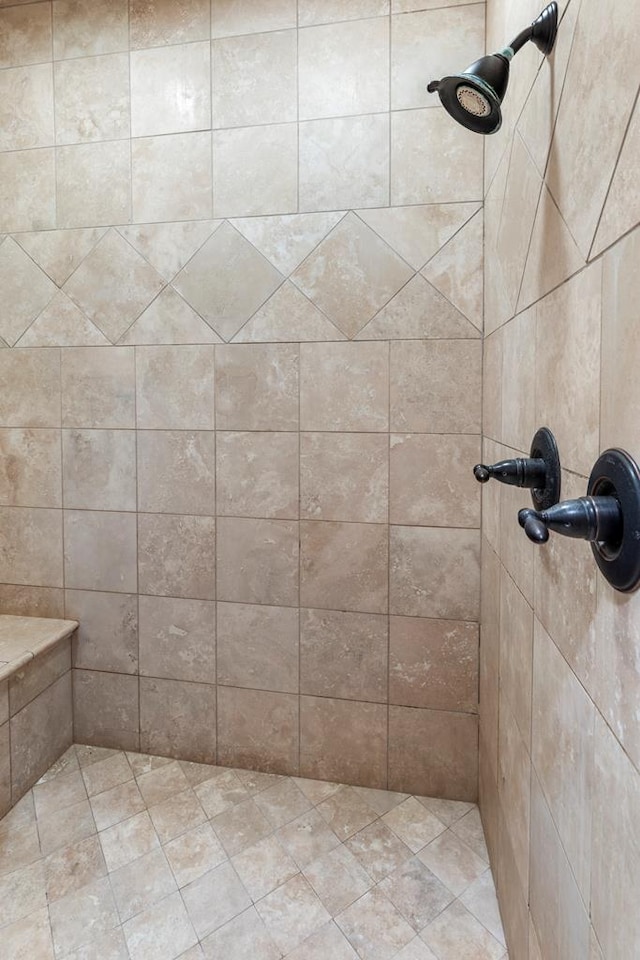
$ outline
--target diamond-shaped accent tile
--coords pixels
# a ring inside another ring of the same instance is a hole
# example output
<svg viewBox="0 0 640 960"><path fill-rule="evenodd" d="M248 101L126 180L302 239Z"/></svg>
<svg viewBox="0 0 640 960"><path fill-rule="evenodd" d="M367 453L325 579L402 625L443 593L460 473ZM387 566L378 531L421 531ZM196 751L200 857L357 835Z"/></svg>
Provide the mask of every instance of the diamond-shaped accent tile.
<svg viewBox="0 0 640 960"><path fill-rule="evenodd" d="M481 206L476 202L466 203L435 204L363 210L358 211L358 215L400 255L418 271L463 225Z"/></svg>
<svg viewBox="0 0 640 960"><path fill-rule="evenodd" d="M64 286L64 290L94 323L98 326L111 342L115 343L130 325L157 295L165 284L157 272L114 230L109 230Z"/></svg>
<svg viewBox="0 0 640 960"><path fill-rule="evenodd" d="M0 286L2 305L0 313L0 335L12 347L32 322L52 298L56 290L55 285L33 261L15 242L12 238L7 237L0 247Z"/></svg>
<svg viewBox="0 0 640 960"><path fill-rule="evenodd" d="M204 220L169 223L158 223L123 226L117 228L120 234L168 281L172 280L223 221Z"/></svg>
<svg viewBox="0 0 640 960"><path fill-rule="evenodd" d="M191 344L220 343L220 339L207 323L193 310L172 287L168 285L126 332L119 342L123 344L137 345L166 344Z"/></svg>
<svg viewBox="0 0 640 960"><path fill-rule="evenodd" d="M383 305L388 302L411 277L413 272L404 261L359 218L350 212L292 275L293 282L349 337L355 336Z"/></svg>
<svg viewBox="0 0 640 960"><path fill-rule="evenodd" d="M58 286L62 286L104 235L107 228L95 228L93 229L80 229L56 230L21 234L16 236L17 242L39 265Z"/></svg>
<svg viewBox="0 0 640 960"><path fill-rule="evenodd" d="M51 301L19 340L16 346L23 347L109 345L109 342L95 325L85 317L82 312L63 291L58 290Z"/></svg>
<svg viewBox="0 0 640 960"><path fill-rule="evenodd" d="M287 280L241 329L234 338L234 342L299 342L345 340L344 335L300 290Z"/></svg>
<svg viewBox="0 0 640 960"><path fill-rule="evenodd" d="M640 219L640 195L637 184L638 156L640 152L640 108L636 104L604 207L591 255L592 257L598 254L638 223Z"/></svg>
<svg viewBox="0 0 640 960"><path fill-rule="evenodd" d="M429 262L422 271L423 275L467 317L478 330L482 330L483 308L483 222L482 213L478 211Z"/></svg>
<svg viewBox="0 0 640 960"><path fill-rule="evenodd" d="M287 276L302 262L344 216L344 212L330 212L236 219L231 221L236 228L282 273Z"/></svg>
<svg viewBox="0 0 640 960"><path fill-rule="evenodd" d="M479 338L479 332L450 302L418 273L399 292L364 328L358 335L357 340L413 339L456 339Z"/></svg>
<svg viewBox="0 0 640 960"><path fill-rule="evenodd" d="M282 282L283 277L230 223L224 223L207 241L174 280L174 286L183 297L213 328L224 340L230 340L239 329L274 292Z"/></svg>

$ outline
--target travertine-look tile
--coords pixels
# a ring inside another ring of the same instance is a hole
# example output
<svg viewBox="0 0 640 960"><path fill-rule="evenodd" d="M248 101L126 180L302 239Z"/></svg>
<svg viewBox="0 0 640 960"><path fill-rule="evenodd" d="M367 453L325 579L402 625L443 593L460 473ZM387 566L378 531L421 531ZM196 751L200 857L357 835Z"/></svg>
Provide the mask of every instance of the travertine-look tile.
<svg viewBox="0 0 640 960"><path fill-rule="evenodd" d="M304 433L301 437L300 463L301 485L301 516L307 519L373 522L386 522L388 515L388 441L386 437L370 434Z"/></svg>
<svg viewBox="0 0 640 960"><path fill-rule="evenodd" d="M62 519L60 510L7 507L0 507L0 578L4 583L25 584L58 587L62 586L63 579L62 546Z"/></svg>
<svg viewBox="0 0 640 960"><path fill-rule="evenodd" d="M431 617L456 620L475 620L479 611L479 536L477 531L467 530L392 526L390 536L390 612L397 615Z"/></svg>
<svg viewBox="0 0 640 960"><path fill-rule="evenodd" d="M80 625L73 639L73 663L74 667L125 673L136 673L138 661L138 627L137 600L133 595L67 590L65 594L65 611L67 616L78 620Z"/></svg>
<svg viewBox="0 0 640 960"><path fill-rule="evenodd" d="M148 907L176 890L176 884L163 852L159 849L155 849L129 864L125 865L111 873L110 880L121 920L125 922Z"/></svg>
<svg viewBox="0 0 640 960"><path fill-rule="evenodd" d="M291 30L237 36L214 40L212 46L213 128L243 127L258 124L280 123L297 120L296 81L297 33Z"/></svg>
<svg viewBox="0 0 640 960"><path fill-rule="evenodd" d="M262 839L272 834L272 826L255 802L253 798L249 798L213 818L211 822L214 831L221 842L228 856L233 856Z"/></svg>
<svg viewBox="0 0 640 960"><path fill-rule="evenodd" d="M533 632L534 626L533 613L529 605L503 567L501 573L500 598L501 605L500 618L500 690L509 702L516 722L526 745L530 748L532 667L533 663Z"/></svg>
<svg viewBox="0 0 640 960"><path fill-rule="evenodd" d="M55 228L56 208L55 190L56 191L54 150L49 148L0 153L0 231L20 231L45 230Z"/></svg>
<svg viewBox="0 0 640 960"><path fill-rule="evenodd" d="M129 58L125 52L98 57L87 57L55 63L56 139L57 144L69 144L86 141L127 139L130 133L129 78ZM87 88L91 89L91 99L87 99Z"/></svg>
<svg viewBox="0 0 640 960"><path fill-rule="evenodd" d="M511 871L519 886L524 892L528 889L530 854L530 786L532 771L528 740L522 737L508 702L501 695L500 710L498 770L498 787L500 802L498 814L498 827L500 834L498 841L499 860L505 858L505 849L509 850L508 859L511 866L501 868L506 876L507 868Z"/></svg>
<svg viewBox="0 0 640 960"><path fill-rule="evenodd" d="M352 0L347 6L340 0L299 0L298 8L299 22L300 27L321 23L379 16L389 14L389 0Z"/></svg>
<svg viewBox="0 0 640 960"><path fill-rule="evenodd" d="M188 781L180 763L176 761L170 761L165 766L155 766L143 773L137 772L137 781L147 804L157 804L184 791L188 788Z"/></svg>
<svg viewBox="0 0 640 960"><path fill-rule="evenodd" d="M183 887L202 876L222 863L226 858L223 848L217 839L209 823L205 823L192 829L166 844L164 850L179 887Z"/></svg>
<svg viewBox="0 0 640 960"><path fill-rule="evenodd" d="M301 698L300 732L300 773L305 777L338 780L357 785L385 788L386 784L387 752L387 710L385 705L305 696Z"/></svg>
<svg viewBox="0 0 640 960"><path fill-rule="evenodd" d="M452 960L466 956L475 956L484 960L501 960L504 946L492 936L466 909L460 902L456 901L452 904L424 930L421 935L424 941L431 947L445 960Z"/></svg>
<svg viewBox="0 0 640 960"><path fill-rule="evenodd" d="M298 698L290 694L248 690L220 686L218 690L218 762L228 765L236 765L273 772L294 774L298 772Z"/></svg>
<svg viewBox="0 0 640 960"><path fill-rule="evenodd" d="M233 221L233 225L285 276L289 276L344 216L344 212L329 212L241 219Z"/></svg>
<svg viewBox="0 0 640 960"><path fill-rule="evenodd" d="M137 438L138 472L138 508L147 513L162 513L200 515L213 515L215 511L215 438L213 432L169 431L138 431Z"/></svg>
<svg viewBox="0 0 640 960"><path fill-rule="evenodd" d="M73 690L74 726L74 740L98 746L110 744L123 749L139 749L139 715L138 678L119 674L75 669Z"/></svg>
<svg viewBox="0 0 640 960"><path fill-rule="evenodd" d="M219 347L216 351L216 396L217 428L223 430L265 430L294 431L298 429L299 419L298 385L299 381L299 347L293 344L265 344L261 345L231 345Z"/></svg>
<svg viewBox="0 0 640 960"><path fill-rule="evenodd" d="M128 49L128 9L126 0L100 0L96 3L91 0L55 0L53 11L54 49L54 59L84 57ZM100 31L95 31L95 20L100 17Z"/></svg>
<svg viewBox="0 0 640 960"><path fill-rule="evenodd" d="M323 344L300 344L301 407L301 426L303 430L385 432L388 428L388 408L389 386L388 345L384 343L327 343Z"/></svg>
<svg viewBox="0 0 640 960"><path fill-rule="evenodd" d="M414 931L379 887L363 896L336 918L337 924L363 960L389 960L414 937Z"/></svg>
<svg viewBox="0 0 640 960"><path fill-rule="evenodd" d="M130 33L130 43L132 48L154 47L163 45L208 39L210 32L210 6L207 0L182 0L177 10L171 0L132 0L129 11Z"/></svg>
<svg viewBox="0 0 640 960"><path fill-rule="evenodd" d="M219 217L239 217L272 213L283 214L297 211L298 202L298 132L296 123L280 123L269 125L214 130L212 137L214 173L213 181L214 197L214 216Z"/></svg>
<svg viewBox="0 0 640 960"><path fill-rule="evenodd" d="M296 521L284 520L261 520L220 517L217 521L218 560L217 591L219 599L229 601L294 606L298 604L299 590L299 526Z"/></svg>
<svg viewBox="0 0 640 960"><path fill-rule="evenodd" d="M484 218L482 213L476 213L470 220L431 260L423 269L423 275L466 317L481 331L483 327L483 296L484 278L483 274L484 260Z"/></svg>
<svg viewBox="0 0 640 960"><path fill-rule="evenodd" d="M0 66L4 68L15 65L23 65L42 62L51 59L51 19L49 9L43 4L31 10L24 10L17 7L0 11L0 22L2 37L0 45Z"/></svg>
<svg viewBox="0 0 640 960"><path fill-rule="evenodd" d="M253 906L248 909L208 936L202 943L203 957L212 959L218 956L223 956L230 960L234 960L255 952L265 960L278 960L281 952L267 931L263 922Z"/></svg>
<svg viewBox="0 0 640 960"><path fill-rule="evenodd" d="M26 791L71 744L73 732L71 693L71 675L69 670L10 719L11 749L11 781L12 801L16 802ZM49 729L50 735L34 742L33 729Z"/></svg>
<svg viewBox="0 0 640 960"><path fill-rule="evenodd" d="M365 801L359 792L349 786L344 786L320 803L317 808L321 815L339 839L343 842L376 819L376 813Z"/></svg>
<svg viewBox="0 0 640 960"><path fill-rule="evenodd" d="M264 518L298 518L298 487L299 461L298 456L298 437L293 433L218 432L216 440L217 491L216 507L218 515Z"/></svg>
<svg viewBox="0 0 640 960"><path fill-rule="evenodd" d="M384 524L364 524L337 522L301 521L300 528L301 569L300 599L303 606L318 607L384 614L387 610L388 562L388 530Z"/></svg>
<svg viewBox="0 0 640 960"><path fill-rule="evenodd" d="M296 27L296 0L272 0L268 6L254 0L236 0L230 4L227 0L213 0L211 14L212 35L214 38L249 33L257 33Z"/></svg>
<svg viewBox="0 0 640 960"><path fill-rule="evenodd" d="M357 833L346 841L347 848L355 855L366 871L374 881L380 881L390 874L399 866L411 857L412 851L383 821L377 820Z"/></svg>
<svg viewBox="0 0 640 960"><path fill-rule="evenodd" d="M220 342L220 338L215 333L177 293L172 287L167 286L131 326L120 339L119 343L136 345L169 344L204 344Z"/></svg>
<svg viewBox="0 0 640 960"><path fill-rule="evenodd" d="M118 914L108 878L104 877L87 884L50 905L49 909L55 952L57 956L64 956L88 942L90 938L106 932L118 924Z"/></svg>
<svg viewBox="0 0 640 960"><path fill-rule="evenodd" d="M46 430L0 429L0 503L8 506L61 507L61 486L60 445L58 431Z"/></svg>
<svg viewBox="0 0 640 960"><path fill-rule="evenodd" d="M90 801L92 813L98 830L101 831L131 817L145 809L145 803L134 780L129 780L92 797Z"/></svg>
<svg viewBox="0 0 640 960"><path fill-rule="evenodd" d="M199 938L202 939L251 905L250 898L241 883L231 863L225 862L182 889L182 895L192 922Z"/></svg>
<svg viewBox="0 0 640 960"><path fill-rule="evenodd" d="M18 150L37 147L45 147L53 144L53 87L52 70L50 64L40 64L31 66L3 70L0 76L0 124L0 150Z"/></svg>
<svg viewBox="0 0 640 960"><path fill-rule="evenodd" d="M62 351L61 375L62 379L62 426L72 428L101 428L122 429L135 428L135 379L134 352L132 348L67 348Z"/></svg>
<svg viewBox="0 0 640 960"><path fill-rule="evenodd" d="M136 437L134 431L122 430L63 430L62 435L62 448L64 491L64 506L73 509L132 511L136 510Z"/></svg>
<svg viewBox="0 0 640 960"><path fill-rule="evenodd" d="M197 937L179 893L176 892L128 921L123 927L131 960L149 960L160 950L167 951L175 957L185 955L184 952L197 943Z"/></svg>
<svg viewBox="0 0 640 960"><path fill-rule="evenodd" d="M190 681L215 682L216 672L216 628L215 605L207 601L175 599L167 597L139 597L140 628L140 674L146 676Z"/></svg>
<svg viewBox="0 0 640 960"><path fill-rule="evenodd" d="M389 711L389 785L390 789L475 802L477 795L477 750L478 722L476 716L460 713L392 706Z"/></svg>
<svg viewBox="0 0 640 960"><path fill-rule="evenodd" d="M335 916L369 890L373 885L371 878L346 846L341 845L305 867L304 874L331 915Z"/></svg>
<svg viewBox="0 0 640 960"><path fill-rule="evenodd" d="M63 291L59 290L19 340L18 345L23 347L86 346L108 346L109 342L104 335Z"/></svg>
<svg viewBox="0 0 640 960"><path fill-rule="evenodd" d="M4 389L0 394L0 417L4 427L60 427L60 353L56 350L37 349L29 350L14 349L10 350L0 350L0 377L4 385L9 385L9 389Z"/></svg>
<svg viewBox="0 0 640 960"><path fill-rule="evenodd" d="M233 858L233 864L243 884L252 898L256 902L263 897L292 878L299 872L297 864L289 856L280 844L275 836L267 837L248 847Z"/></svg>
<svg viewBox="0 0 640 960"><path fill-rule="evenodd" d="M317 930L330 919L329 915L307 881L300 875L293 878L281 887L274 891L258 903L257 908L272 938L283 952L289 952Z"/></svg>
<svg viewBox="0 0 640 960"><path fill-rule="evenodd" d="M486 862L476 855L472 849L468 846L450 830L437 837L419 852L418 857L440 880L451 892L458 896L462 894L474 881L486 871L487 867Z"/></svg>
<svg viewBox="0 0 640 960"><path fill-rule="evenodd" d="M171 281L220 224L211 220L140 224L119 227L118 230L138 252L142 254L165 280Z"/></svg>
<svg viewBox="0 0 640 960"><path fill-rule="evenodd" d="M380 883L380 888L416 931L420 931L444 909L453 899L453 895L424 864L418 857L411 857Z"/></svg>
<svg viewBox="0 0 640 960"><path fill-rule="evenodd" d="M14 345L25 331L51 300L55 292L55 288L51 281L38 266L29 259L24 252L12 238L7 238L0 249L0 280L6 300L7 313L0 322L0 333L10 346Z"/></svg>
<svg viewBox="0 0 640 960"><path fill-rule="evenodd" d="M206 822L206 815L195 794L190 788L167 799L149 808L149 812L160 841L164 844L193 828L197 827Z"/></svg>
<svg viewBox="0 0 640 960"><path fill-rule="evenodd" d="M478 338L477 330L448 299L439 292L434 285L419 274L415 274L358 334L357 339L361 340L408 339L461 339Z"/></svg>
<svg viewBox="0 0 640 960"><path fill-rule="evenodd" d="M204 42L159 47L131 52L131 132L133 137L144 137L161 134L171 134L209 128L211 113L209 86L210 66L210 45Z"/></svg>
<svg viewBox="0 0 640 960"><path fill-rule="evenodd" d="M63 230L36 232L20 235L17 241L29 255L51 278L58 286L62 286L87 255L106 232L104 228L95 228L91 229Z"/></svg>
<svg viewBox="0 0 640 960"><path fill-rule="evenodd" d="M141 593L154 595L206 600L215 600L216 525L213 517L176 516L153 514L139 514L138 519L138 556L139 588Z"/></svg>
<svg viewBox="0 0 640 960"><path fill-rule="evenodd" d="M296 287L287 280L237 333L234 340L238 342L294 342L336 340L345 339L340 330Z"/></svg>
<svg viewBox="0 0 640 960"><path fill-rule="evenodd" d="M640 114L634 109L611 184L594 242L593 251L599 253L638 223L637 199L633 191L634 161L638 148L640 133Z"/></svg>
<svg viewBox="0 0 640 960"><path fill-rule="evenodd" d="M137 588L136 521L135 514L81 510L66 510L64 517L64 539L65 583L72 589L94 590L127 593L135 593Z"/></svg>
<svg viewBox="0 0 640 960"><path fill-rule="evenodd" d="M175 680L140 678L140 745L143 750L200 762L211 763L216 759L216 691L213 685L205 683L193 683Z"/></svg>
<svg viewBox="0 0 640 960"><path fill-rule="evenodd" d="M348 699L385 702L387 697L388 631L386 617L374 615L324 610L304 609L301 613L300 648L300 681L302 693L318 696L335 696Z"/></svg>
<svg viewBox="0 0 640 960"><path fill-rule="evenodd" d="M137 427L143 429L188 430L211 430L215 427L214 410L214 350L212 346L204 344L193 346L150 346L136 348Z"/></svg>
<svg viewBox="0 0 640 960"><path fill-rule="evenodd" d="M444 832L444 824L413 797L409 797L405 801L388 812L382 819L384 825L390 829L414 853L418 852L428 843Z"/></svg>
<svg viewBox="0 0 640 960"><path fill-rule="evenodd" d="M209 132L194 132L144 138L133 140L131 153L132 211L133 219L138 222L172 220L209 219L212 213L211 145ZM189 170L189 176L184 176L183 170Z"/></svg>
<svg viewBox="0 0 640 960"><path fill-rule="evenodd" d="M391 436L390 449L390 522L401 524L418 524L428 526L478 527L480 523L480 491L470 468L480 457L480 437L469 436L396 434Z"/></svg>
<svg viewBox="0 0 640 960"><path fill-rule="evenodd" d="M57 226L64 228L87 227L128 222L131 215L131 166L130 147L127 141L98 142L59 147L56 151Z"/></svg>
<svg viewBox="0 0 640 960"><path fill-rule="evenodd" d="M217 606L217 659L218 683L230 686L294 693L298 692L299 655L298 651L299 613L295 608L219 602Z"/></svg>

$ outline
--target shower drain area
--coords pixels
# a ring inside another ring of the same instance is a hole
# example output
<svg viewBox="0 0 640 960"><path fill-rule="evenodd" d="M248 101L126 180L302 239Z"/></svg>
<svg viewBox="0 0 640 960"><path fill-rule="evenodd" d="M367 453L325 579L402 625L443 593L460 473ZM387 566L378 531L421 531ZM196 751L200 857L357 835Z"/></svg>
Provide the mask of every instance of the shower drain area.
<svg viewBox="0 0 640 960"><path fill-rule="evenodd" d="M4 955L15 960L265 960L462 960L505 960L507 953L478 810L476 805L74 745L62 756L0 823L0 935Z"/></svg>

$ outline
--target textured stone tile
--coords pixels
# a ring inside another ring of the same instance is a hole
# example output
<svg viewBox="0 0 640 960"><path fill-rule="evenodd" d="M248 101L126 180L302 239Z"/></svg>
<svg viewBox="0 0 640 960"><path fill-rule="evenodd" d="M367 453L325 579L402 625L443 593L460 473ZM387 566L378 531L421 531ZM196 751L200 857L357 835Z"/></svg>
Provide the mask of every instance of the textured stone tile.
<svg viewBox="0 0 640 960"><path fill-rule="evenodd" d="M233 864L243 884L254 902L258 901L275 889L294 877L299 871L298 866L286 852L274 835L260 840L233 857Z"/></svg>
<svg viewBox="0 0 640 960"><path fill-rule="evenodd" d="M129 59L126 52L98 57L87 57L58 62L54 65L56 110L56 140L58 144L70 144L87 141L127 139L130 134L129 69ZM91 90L91 96L87 98L87 89Z"/></svg>
<svg viewBox="0 0 640 960"><path fill-rule="evenodd" d="M136 511L136 436L133 431L87 430L64 430L62 436L63 476L65 508L84 510Z"/></svg>
<svg viewBox="0 0 640 960"><path fill-rule="evenodd" d="M257 33L296 27L296 5L294 0L274 0L267 6L257 5L250 0L244 0L231 6L223 0L214 0L212 7L212 36L215 38L246 33Z"/></svg>
<svg viewBox="0 0 640 960"><path fill-rule="evenodd" d="M387 774L387 709L385 705L325 698L317 698L305 696L301 698L301 739L300 772L304 777L329 779L373 787L385 787Z"/></svg>
<svg viewBox="0 0 640 960"><path fill-rule="evenodd" d="M373 880L346 846L341 845L308 865L304 868L304 875L312 886L331 916L335 916L368 891L373 885Z"/></svg>
<svg viewBox="0 0 640 960"><path fill-rule="evenodd" d="M66 510L64 514L65 570L65 583L72 589L105 591L131 594L137 591L136 517L133 513L80 510ZM118 565L114 567L113 556L118 557Z"/></svg>
<svg viewBox="0 0 640 960"><path fill-rule="evenodd" d="M148 813L144 811L129 819L115 825L101 832L99 836L108 870L112 872L130 863L159 846L159 842Z"/></svg>
<svg viewBox="0 0 640 960"><path fill-rule="evenodd" d="M62 228L105 226L129 221L131 216L131 153L128 140L86 143L58 147L56 151L56 173L57 225ZM34 229L44 229L45 225L41 224Z"/></svg>
<svg viewBox="0 0 640 960"><path fill-rule="evenodd" d="M7 67L18 64L37 63L51 59L51 24L50 11L43 6L30 11L14 7L0 11L0 24L2 28L3 40L0 46L0 67Z"/></svg>
<svg viewBox="0 0 640 960"><path fill-rule="evenodd" d="M179 893L176 892L128 921L123 927L130 956L134 960L150 960L161 951L169 956L178 957L197 943L197 936L190 921Z"/></svg>
<svg viewBox="0 0 640 960"><path fill-rule="evenodd" d="M100 831L131 817L145 809L145 803L135 782L131 780L126 783L122 783L92 797L90 801L92 811L97 828Z"/></svg>
<svg viewBox="0 0 640 960"><path fill-rule="evenodd" d="M330 919L328 914L306 880L301 876L297 876L261 900L257 905L257 909L269 933L281 951L289 952L317 930Z"/></svg>
<svg viewBox="0 0 640 960"><path fill-rule="evenodd" d="M257 794L255 800L257 805L275 829L284 825L310 809L310 803L291 778L286 778Z"/></svg>
<svg viewBox="0 0 640 960"><path fill-rule="evenodd" d="M299 601L299 524L291 520L253 519L219 517L217 521L217 595L220 600L236 602L296 606Z"/></svg>
<svg viewBox="0 0 640 960"><path fill-rule="evenodd" d="M139 585L140 593L189 599L213 600L215 596L215 520L211 517L174 516L151 514L140 514L138 518L138 553Z"/></svg>
<svg viewBox="0 0 640 960"><path fill-rule="evenodd" d="M435 815L426 810L413 796L383 816L383 822L415 853L445 830L444 826Z"/></svg>
<svg viewBox="0 0 640 960"><path fill-rule="evenodd" d="M192 346L149 346L136 348L137 418L137 426L142 429L185 430L214 430L214 348L208 345Z"/></svg>
<svg viewBox="0 0 640 960"><path fill-rule="evenodd" d="M218 682L225 685L294 693L298 693L298 661L299 611L293 608L248 604L218 602L217 607L217 660Z"/></svg>
<svg viewBox="0 0 640 960"><path fill-rule="evenodd" d="M138 661L138 614L136 597L129 595L68 590L65 593L65 610L68 617L78 620L80 625L73 639L73 666L82 668L129 673L136 673Z"/></svg>
<svg viewBox="0 0 640 960"><path fill-rule="evenodd" d="M246 690L220 686L218 690L218 762L225 764L246 767L257 767L264 771L293 774L298 773L298 698L291 694Z"/></svg>
<svg viewBox="0 0 640 960"><path fill-rule="evenodd" d="M118 915L108 877L93 881L68 895L49 905L49 909L55 952L57 956L65 956L99 934L107 932L118 924Z"/></svg>
<svg viewBox="0 0 640 960"><path fill-rule="evenodd" d="M82 57L107 53L128 48L128 10L125 0L99 0L98 4L91 0L62 0L56 4L53 18L54 40L54 59ZM100 19L101 28L99 32L95 30L95 19L98 15Z"/></svg>
<svg viewBox="0 0 640 960"><path fill-rule="evenodd" d="M254 908L250 907L206 938L202 944L204 958L214 958L223 956L229 960L240 960L250 954L256 954L265 960L279 960L281 952L268 933L262 920Z"/></svg>
<svg viewBox="0 0 640 960"><path fill-rule="evenodd" d="M176 884L164 854L161 849L157 849L116 870L110 874L110 881L121 920L125 922L170 894L176 890Z"/></svg>
<svg viewBox="0 0 640 960"><path fill-rule="evenodd" d="M146 751L181 757L186 760L210 763L214 761L216 754L216 687L207 683L194 683L175 680L140 678L140 728L141 748Z"/></svg>
<svg viewBox="0 0 640 960"><path fill-rule="evenodd" d="M379 889L384 893L416 931L420 931L441 912L454 898L453 893L445 887L417 856L406 861L380 883Z"/></svg>
<svg viewBox="0 0 640 960"><path fill-rule="evenodd" d="M318 696L334 696L350 699L385 702L387 695L388 640L387 620L381 616L346 612L305 609L301 611L300 682L302 693Z"/></svg>
<svg viewBox="0 0 640 960"><path fill-rule="evenodd" d="M376 814L365 802L357 792L349 786L345 786L318 804L317 810L342 842L376 819Z"/></svg>
<svg viewBox="0 0 640 960"><path fill-rule="evenodd" d="M503 945L494 938L459 902L455 901L420 934L425 942L431 947L445 960L455 960L466 955L479 957L488 960L499 960L503 955Z"/></svg>
<svg viewBox="0 0 640 960"><path fill-rule="evenodd" d="M301 517L308 519L336 521L386 522L388 517L389 470L388 443L386 436L367 434L333 433L304 433L301 437L300 460L301 502Z"/></svg>
<svg viewBox="0 0 640 960"><path fill-rule="evenodd" d="M302 521L300 525L301 571L300 601L306 607L320 607L381 614L387 611L388 563L388 528L382 524L364 524L344 522Z"/></svg>
<svg viewBox="0 0 640 960"><path fill-rule="evenodd" d="M233 856L262 839L268 836L273 832L273 828L253 799L245 800L213 818L211 824L229 857Z"/></svg>
<svg viewBox="0 0 640 960"><path fill-rule="evenodd" d="M434 526L480 527L480 490L469 467L470 463L477 462L481 455L480 438L471 436L396 434L390 438L390 519L392 523Z"/></svg>
<svg viewBox="0 0 640 960"><path fill-rule="evenodd" d="M389 960L414 937L414 931L379 888L375 888L353 904L336 918L337 924L363 960Z"/></svg>
<svg viewBox="0 0 640 960"><path fill-rule="evenodd" d="M135 427L135 373L133 348L126 347L112 348L66 348L61 352L62 402L62 426L69 428L95 428L126 429Z"/></svg>
<svg viewBox="0 0 640 960"><path fill-rule="evenodd" d="M216 438L216 510L218 515L226 516L268 518L299 518L299 450L298 437L292 433L218 432Z"/></svg>
<svg viewBox="0 0 640 960"><path fill-rule="evenodd" d="M165 845L164 850L178 885L181 888L191 883L221 864L226 858L225 852L209 824L205 823L188 831Z"/></svg>
<svg viewBox="0 0 640 960"><path fill-rule="evenodd" d="M276 124L297 120L296 86L297 54L297 34L292 30L286 30L216 39L212 44L213 128L247 127L258 124Z"/></svg>
<svg viewBox="0 0 640 960"><path fill-rule="evenodd" d="M172 679L215 682L216 639L215 606L210 602L157 597L139 597L140 621L140 671L142 675Z"/></svg>
<svg viewBox="0 0 640 960"><path fill-rule="evenodd" d="M209 86L210 68L210 45L204 42L155 47L131 52L131 136L144 137L160 134L172 134L208 128L211 116L211 106Z"/></svg>
<svg viewBox="0 0 640 960"><path fill-rule="evenodd" d="M222 346L216 349L216 394L217 428L221 430L242 430L297 431L299 426L299 347L294 344L267 344L263 345L238 345Z"/></svg>
<svg viewBox="0 0 640 960"><path fill-rule="evenodd" d="M0 123L2 130L0 137L0 147L4 150L16 150L50 146L54 143L53 128L53 77L51 65L44 63L36 65L3 70L0 80L0 95L2 99L0 110Z"/></svg>
<svg viewBox="0 0 640 960"><path fill-rule="evenodd" d="M182 889L182 896L191 920L198 935L201 940L236 916L252 904L231 863L222 864Z"/></svg>
<svg viewBox="0 0 640 960"><path fill-rule="evenodd" d="M419 852L418 859L426 865L430 870L454 895L459 896L480 876L486 871L486 862L475 854L472 849L468 846L450 830L437 837Z"/></svg>
<svg viewBox="0 0 640 960"><path fill-rule="evenodd" d="M154 47L167 44L187 42L208 39L210 32L210 8L207 0L183 0L180 6L180 16L176 16L176 12L171 2L164 0L132 0L130 7L130 41L132 48Z"/></svg>
<svg viewBox="0 0 640 960"><path fill-rule="evenodd" d="M351 851L374 881L379 882L392 873L412 856L412 850L383 821L377 820L360 831L346 841L346 847Z"/></svg>
<svg viewBox="0 0 640 960"><path fill-rule="evenodd" d="M55 292L55 287L49 278L24 252L12 238L8 238L0 248L0 279L6 300L7 310L0 324L0 334L11 347L15 344L32 322L51 300Z"/></svg>

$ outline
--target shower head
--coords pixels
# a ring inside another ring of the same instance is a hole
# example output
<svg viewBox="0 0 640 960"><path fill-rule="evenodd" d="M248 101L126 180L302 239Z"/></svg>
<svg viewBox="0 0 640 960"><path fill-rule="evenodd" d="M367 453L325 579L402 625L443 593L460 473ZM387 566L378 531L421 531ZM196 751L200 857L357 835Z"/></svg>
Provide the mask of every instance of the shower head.
<svg viewBox="0 0 640 960"><path fill-rule="evenodd" d="M450 115L461 124L476 133L489 134L497 132L500 128L502 121L501 105L508 86L511 58L530 40L547 57L553 49L557 31L558 17L558 4L553 0L530 26L521 32L509 46L497 53L483 57L473 63L460 74L433 81L427 87L428 93L438 92L441 102Z"/></svg>

